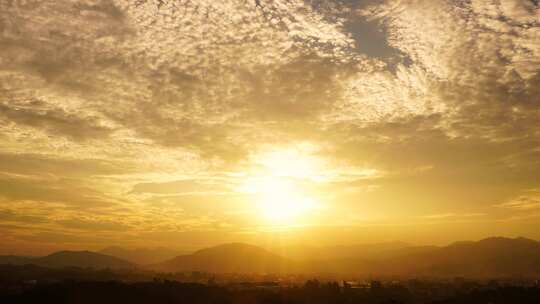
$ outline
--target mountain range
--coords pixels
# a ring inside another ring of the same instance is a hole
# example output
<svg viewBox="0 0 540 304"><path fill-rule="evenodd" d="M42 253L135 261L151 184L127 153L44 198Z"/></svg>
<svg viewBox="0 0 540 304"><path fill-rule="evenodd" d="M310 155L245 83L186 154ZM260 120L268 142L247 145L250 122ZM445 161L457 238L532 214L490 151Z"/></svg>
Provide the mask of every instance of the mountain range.
<svg viewBox="0 0 540 304"><path fill-rule="evenodd" d="M181 251L160 247L162 248L140 248L130 249L116 246L112 246L103 249L99 251L99 253L120 258L127 261L140 265L156 264L173 258L180 255L184 254L186 253Z"/></svg>
<svg viewBox="0 0 540 304"><path fill-rule="evenodd" d="M524 238L517 238L513 239L498 237L494 237L475 242L458 242L448 246L414 254L402 256L384 261L382 265L378 265L375 270L382 273L389 273L440 276L460 276L481 277L504 276L540 276L540 242Z"/></svg>
<svg viewBox="0 0 540 304"><path fill-rule="evenodd" d="M60 251L49 255L41 257L30 257L8 256L0 256L0 264L25 265L30 264L44 267L55 268L77 267L84 268L88 268L103 269L107 268L112 269L131 269L136 267L134 264L116 257L88 251Z"/></svg>
<svg viewBox="0 0 540 304"><path fill-rule="evenodd" d="M365 259L369 260L402 255L422 251L430 250L436 248L435 246L415 246L402 242L385 242L383 243L359 244L351 245L329 246L284 246L272 248L270 250L283 256L295 260L329 260L353 258L358 259Z"/></svg>
<svg viewBox="0 0 540 304"><path fill-rule="evenodd" d="M474 242L458 242L442 247L432 246L416 247L401 243L315 248L305 248L303 252L281 250L279 255L261 247L240 243L225 244L170 258L164 261L142 266L146 269L162 272L181 272L200 271L216 273L293 273L320 274L325 273L367 275L426 276L437 277L523 277L540 275L540 242L524 238L511 238L493 237ZM61 251L44 257L31 258L14 256L0 256L0 264L33 264L52 268L73 267L109 268L113 269L137 267L134 264L118 257L94 252ZM132 251L107 249L102 251L110 253L119 252L124 254Z"/></svg>
<svg viewBox="0 0 540 304"><path fill-rule="evenodd" d="M298 270L292 261L259 247L241 243L232 243L218 246L197 251L192 254L179 256L167 261L149 267L154 270L171 272L190 271L201 271L219 273L281 273L296 270Z"/></svg>

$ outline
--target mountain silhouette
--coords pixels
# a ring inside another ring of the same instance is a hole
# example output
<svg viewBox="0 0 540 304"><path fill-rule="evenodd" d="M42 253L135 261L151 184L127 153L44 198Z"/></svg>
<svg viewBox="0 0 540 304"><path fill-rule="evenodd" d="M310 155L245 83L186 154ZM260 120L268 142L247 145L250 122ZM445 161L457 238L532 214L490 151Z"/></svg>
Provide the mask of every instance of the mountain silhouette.
<svg viewBox="0 0 540 304"><path fill-rule="evenodd" d="M0 264L24 265L29 264L45 267L54 268L76 267L85 268L106 269L104 268L117 269L125 269L134 268L135 265L124 260L111 256L89 251L60 251L49 255L41 257L28 257L6 256L0 256Z"/></svg>
<svg viewBox="0 0 540 304"><path fill-rule="evenodd" d="M150 268L157 270L170 272L189 271L200 271L218 273L280 273L290 271L295 267L293 262L259 247L241 243L231 243L200 250L192 254L179 256L159 264L154 265Z"/></svg>
<svg viewBox="0 0 540 304"><path fill-rule="evenodd" d="M346 259L352 258L359 259L377 259L386 256L398 255L402 251L406 251L415 248L419 248L403 242L386 242L382 243L359 244L351 245L329 246L288 246L271 248L272 252L277 252L282 256L296 260L304 260L308 259L317 260Z"/></svg>
<svg viewBox="0 0 540 304"><path fill-rule="evenodd" d="M389 245L372 247L356 246L357 250L365 247L367 254L360 251L340 255L324 251L323 254L309 256L309 251L300 259L290 259L256 246L240 243L225 244L200 250L190 254L177 256L164 262L148 265L148 269L165 272L200 271L214 273L325 273L367 275L447 277L459 276L475 278L512 277L540 277L540 242L524 238L513 238L493 237L477 241L457 242L444 247L429 246L417 247L413 246L407 247ZM0 264L24 265L29 264L53 268L71 267L108 268L115 269L136 267L126 260L104 254L86 251L62 251L43 257L0 256ZM346 258L337 258L321 259L326 256L346 256ZM334 247L343 249L348 247Z"/></svg>
<svg viewBox="0 0 540 304"><path fill-rule="evenodd" d="M11 255L6 255L4 256L0 256L0 264L19 265L31 264L31 261L34 259L30 257L26 257Z"/></svg>
<svg viewBox="0 0 540 304"><path fill-rule="evenodd" d="M320 248L315 251L309 248L302 256L302 270L317 273L334 273L368 275L454 277L459 276L475 278L528 276L533 277L540 275L540 242L524 238L516 238L492 237L477 241L457 242L447 246L405 246L399 243L382 245L376 244L372 247L368 245L340 246L333 248ZM350 252L333 252L341 248Z"/></svg>
<svg viewBox="0 0 540 304"><path fill-rule="evenodd" d="M139 265L145 265L154 264L168 260L182 254L183 253L179 251L166 248L143 248L129 249L115 246L111 246L103 249L99 251L99 253L119 258Z"/></svg>
<svg viewBox="0 0 540 304"><path fill-rule="evenodd" d="M425 252L415 253L386 260L370 267L373 273L412 275L449 276L484 277L521 276L535 276L540 275L540 242L524 238L514 238L493 237L474 242L459 242L443 247Z"/></svg>

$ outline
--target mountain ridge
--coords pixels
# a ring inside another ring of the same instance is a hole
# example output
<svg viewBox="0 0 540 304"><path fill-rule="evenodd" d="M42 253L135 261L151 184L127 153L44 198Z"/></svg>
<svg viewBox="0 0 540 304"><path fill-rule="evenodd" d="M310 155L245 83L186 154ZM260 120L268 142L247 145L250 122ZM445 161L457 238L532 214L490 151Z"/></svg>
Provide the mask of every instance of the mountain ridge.
<svg viewBox="0 0 540 304"><path fill-rule="evenodd" d="M111 246L104 248L97 252L111 256L117 257L130 262L134 263L138 265L146 265L155 264L175 257L179 255L183 254L183 252L178 250L169 249L164 247L154 248L126 248L118 246Z"/></svg>
<svg viewBox="0 0 540 304"><path fill-rule="evenodd" d="M334 273L367 275L418 276L449 277L463 276L468 277L481 277L536 276L540 275L540 242L526 238L489 237L478 241L465 241L455 242L446 246L413 246L401 248L388 247L388 251L380 251L377 257L368 258L360 256L355 256L338 259L315 259L294 260L258 246L242 243L228 243L201 249L189 254L180 255L156 264L146 265L146 269L161 272L182 272L197 271L219 273ZM35 264L39 266L55 267L131 268L136 265L122 259L90 251L60 251L43 257L33 258L13 256L0 256L0 264Z"/></svg>
<svg viewBox="0 0 540 304"><path fill-rule="evenodd" d="M254 273L277 273L288 272L294 267L293 262L267 250L253 245L242 243L229 243L207 248L205 248L188 255L182 255L161 263L149 267L154 270L167 271L202 271L220 273L233 273L237 272Z"/></svg>
<svg viewBox="0 0 540 304"><path fill-rule="evenodd" d="M378 268L381 273L394 274L407 274L441 276L457 276L480 277L507 276L534 275L540 275L540 242L531 239L521 238L490 237L476 241L458 242L430 251L414 255L410 255L386 261L386 265Z"/></svg>
<svg viewBox="0 0 540 304"><path fill-rule="evenodd" d="M29 264L45 267L54 268L61 268L72 267L89 268L102 269L106 268L115 269L128 269L135 268L135 265L129 262L116 257L102 254L90 251L76 251L64 250L62 251L58 251L42 257L29 257L7 256L0 256L0 264L24 265Z"/></svg>

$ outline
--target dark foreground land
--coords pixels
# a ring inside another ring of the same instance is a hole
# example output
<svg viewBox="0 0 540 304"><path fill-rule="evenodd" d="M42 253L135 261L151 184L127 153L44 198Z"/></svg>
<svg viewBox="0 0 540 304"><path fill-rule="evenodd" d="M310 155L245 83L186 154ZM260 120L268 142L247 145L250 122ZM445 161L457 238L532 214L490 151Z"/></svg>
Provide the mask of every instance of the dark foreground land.
<svg viewBox="0 0 540 304"><path fill-rule="evenodd" d="M336 282L332 279L308 280L300 279L285 281L283 277L272 281L268 279L273 277L247 276L218 276L201 273L176 273L162 274L132 270L126 271L97 270L78 268L52 269L29 265L23 266L0 265L0 304L38 303L43 304L106 304L113 303L140 304L144 303L161 304L183 303L190 304L336 304L344 303L375 304L403 303L450 304L464 303L479 304L517 304L540 303L540 286L537 279L469 280L463 278L443 279L422 279L343 281Z"/></svg>
<svg viewBox="0 0 540 304"><path fill-rule="evenodd" d="M0 296L0 303L52 303L56 304L73 303L81 304L138 303L160 303L164 304L181 303L199 304L214 303L231 303L246 304L250 303L273 304L280 304L355 303L437 303L441 304L460 303L493 303L517 303L521 304L534 303L540 303L540 287L501 287L490 289L480 289L457 294L443 299L436 300L420 299L427 296L417 295L403 287L381 287L375 290L366 290L344 289L334 283L311 286L307 284L301 287L289 287L272 290L263 288L245 289L232 289L222 286L211 286L195 283L166 282L125 283L119 282L63 282L34 287L19 294Z"/></svg>

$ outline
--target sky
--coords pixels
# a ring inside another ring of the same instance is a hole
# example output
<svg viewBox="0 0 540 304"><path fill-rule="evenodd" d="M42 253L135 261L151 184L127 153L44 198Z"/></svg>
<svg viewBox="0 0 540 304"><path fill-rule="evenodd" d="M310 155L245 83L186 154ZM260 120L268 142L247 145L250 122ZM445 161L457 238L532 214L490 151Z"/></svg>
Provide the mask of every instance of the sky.
<svg viewBox="0 0 540 304"><path fill-rule="evenodd" d="M9 0L0 2L0 254L43 254L62 249L99 249L107 246L197 248L236 241L258 244L286 244L328 245L402 241L414 244L442 244L497 235L540 238L540 3L535 0L222 0Z"/></svg>

